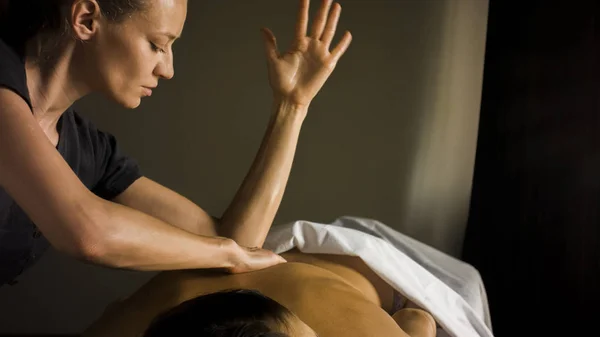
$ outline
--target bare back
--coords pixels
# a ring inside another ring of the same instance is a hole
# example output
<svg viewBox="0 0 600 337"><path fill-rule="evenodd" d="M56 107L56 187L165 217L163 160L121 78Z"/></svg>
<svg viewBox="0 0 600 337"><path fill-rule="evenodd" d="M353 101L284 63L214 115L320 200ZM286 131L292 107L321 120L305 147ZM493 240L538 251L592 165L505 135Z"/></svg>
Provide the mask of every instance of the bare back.
<svg viewBox="0 0 600 337"><path fill-rule="evenodd" d="M127 299L109 309L83 336L89 337L112 336L140 336L153 318L161 312L200 295L235 288L255 289L272 298L291 310L321 336L339 337L358 336L380 336L401 337L408 336L381 305L391 304L391 288L387 289L379 285L380 280L373 279L373 273L356 257L329 255L304 254L296 251L280 254L290 262L250 273L236 274L224 274L219 272L202 270L166 272L159 274ZM382 302L381 292L390 294L389 301L385 295Z"/></svg>

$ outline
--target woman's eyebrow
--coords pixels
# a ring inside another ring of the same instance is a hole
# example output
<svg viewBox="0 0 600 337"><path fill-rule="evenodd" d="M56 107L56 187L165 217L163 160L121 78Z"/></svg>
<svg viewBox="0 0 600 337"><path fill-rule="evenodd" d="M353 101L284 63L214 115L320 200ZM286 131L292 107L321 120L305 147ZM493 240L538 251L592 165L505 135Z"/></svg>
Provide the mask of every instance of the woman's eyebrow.
<svg viewBox="0 0 600 337"><path fill-rule="evenodd" d="M166 36L171 40L173 40L173 41L180 38L182 36L177 36L169 32L159 32L159 34Z"/></svg>

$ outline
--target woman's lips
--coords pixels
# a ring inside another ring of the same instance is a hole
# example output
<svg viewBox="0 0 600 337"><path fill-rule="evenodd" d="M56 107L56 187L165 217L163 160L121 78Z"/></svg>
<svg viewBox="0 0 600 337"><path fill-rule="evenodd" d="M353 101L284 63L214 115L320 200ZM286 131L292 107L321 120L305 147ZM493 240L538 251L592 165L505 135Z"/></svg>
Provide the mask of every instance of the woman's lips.
<svg viewBox="0 0 600 337"><path fill-rule="evenodd" d="M147 87L143 87L143 91L144 95L149 97L150 96L152 95L152 89Z"/></svg>

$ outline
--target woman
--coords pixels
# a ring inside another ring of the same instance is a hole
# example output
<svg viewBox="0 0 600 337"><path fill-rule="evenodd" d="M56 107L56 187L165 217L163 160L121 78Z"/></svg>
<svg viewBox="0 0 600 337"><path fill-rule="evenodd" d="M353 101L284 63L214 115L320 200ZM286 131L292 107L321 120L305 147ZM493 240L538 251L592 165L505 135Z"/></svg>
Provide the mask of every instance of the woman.
<svg viewBox="0 0 600 337"><path fill-rule="evenodd" d="M181 337L185 336L244 337L258 336L287 337L371 337L436 337L436 322L430 314L394 296L393 288L372 271L358 256L301 253L297 248L281 254L289 263L249 273L229 275L213 271L182 271L164 272L156 276L127 299L111 305L99 319L84 333L83 337L106 337L110 336L133 337Z"/></svg>
<svg viewBox="0 0 600 337"><path fill-rule="evenodd" d="M4 24L0 32L0 124L0 284L9 283L25 269L34 263L49 245L78 259L110 267L140 270L163 270L205 268L222 268L232 273L257 270L285 262L283 258L266 250L245 247L260 247L278 209L291 167L299 132L311 102L331 73L351 42L351 35L347 31L335 48L330 48L342 7L329 0L324 0L308 31L309 0L301 0L293 47L285 55L278 52L274 35L267 29L263 29L270 85L273 91L272 117L254 163L230 205L220 219L213 218L186 198L142 176L135 163L120 152L113 136L97 129L72 109L73 102L92 92L99 92L128 108L136 108L143 97L150 96L160 79L170 79L174 75L172 45L182 31L187 11L187 0L11 0L3 3Z"/></svg>

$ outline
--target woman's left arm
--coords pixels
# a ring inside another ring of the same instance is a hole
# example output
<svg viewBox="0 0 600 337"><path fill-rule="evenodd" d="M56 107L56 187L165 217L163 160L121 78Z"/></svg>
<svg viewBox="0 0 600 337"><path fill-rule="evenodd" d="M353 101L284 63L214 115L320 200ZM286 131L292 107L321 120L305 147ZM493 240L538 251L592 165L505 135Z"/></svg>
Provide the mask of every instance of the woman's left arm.
<svg viewBox="0 0 600 337"><path fill-rule="evenodd" d="M221 219L212 216L190 200L174 191L146 177L140 178L112 201L135 209L192 233L205 236L221 236L231 238L241 246L261 248L280 203L290 172L305 110L286 102L275 102L273 114L258 153L245 179L230 205L223 215Z"/></svg>
<svg viewBox="0 0 600 337"><path fill-rule="evenodd" d="M258 153L242 185L228 208L220 219L212 216L186 197L146 177L140 178L112 201L130 207L192 233L205 236L221 236L231 238L240 245L248 247L261 247L278 208L289 176L302 121L305 111L282 102L275 102L273 114Z"/></svg>
<svg viewBox="0 0 600 337"><path fill-rule="evenodd" d="M267 29L262 30L264 36L270 85L274 96L271 119L259 150L252 165L241 186L227 209L219 220L212 218L205 212L190 201L177 194L146 179L141 179L118 197L116 201L150 214L168 223L198 234L223 236L235 240L239 245L249 247L262 247L280 204L289 176L301 127L311 102L322 87L351 43L351 33L346 32L336 47L329 51L337 26L342 7L336 2L332 7L332 0L324 0L307 36L309 13L309 0L301 0L293 45L286 53L280 54L277 49L275 36Z"/></svg>

